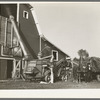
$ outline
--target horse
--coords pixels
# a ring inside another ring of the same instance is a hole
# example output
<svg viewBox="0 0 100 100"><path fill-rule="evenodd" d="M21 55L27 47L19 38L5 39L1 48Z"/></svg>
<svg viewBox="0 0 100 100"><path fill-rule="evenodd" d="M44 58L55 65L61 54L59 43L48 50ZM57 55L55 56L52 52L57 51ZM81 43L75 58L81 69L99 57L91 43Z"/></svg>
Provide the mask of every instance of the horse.
<svg viewBox="0 0 100 100"><path fill-rule="evenodd" d="M76 81L77 79L78 84L79 83L83 81L87 82L86 83L91 81L92 79L92 70L90 64L91 63L87 63L87 65L75 66L73 68L73 77Z"/></svg>
<svg viewBox="0 0 100 100"><path fill-rule="evenodd" d="M92 79L92 71L91 67L89 63L87 63L87 66L81 66L83 67L78 69L80 70L77 70L78 82L82 82L83 79L86 83L91 81Z"/></svg>

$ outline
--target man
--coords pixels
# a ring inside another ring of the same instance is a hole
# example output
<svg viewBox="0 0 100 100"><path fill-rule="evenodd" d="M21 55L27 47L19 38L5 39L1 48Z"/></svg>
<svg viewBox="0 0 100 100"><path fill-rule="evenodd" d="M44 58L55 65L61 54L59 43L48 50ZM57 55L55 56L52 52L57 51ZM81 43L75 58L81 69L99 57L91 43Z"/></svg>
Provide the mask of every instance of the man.
<svg viewBox="0 0 100 100"><path fill-rule="evenodd" d="M92 68L89 62L87 65L87 71L88 69L87 74L87 80L89 83L92 79Z"/></svg>

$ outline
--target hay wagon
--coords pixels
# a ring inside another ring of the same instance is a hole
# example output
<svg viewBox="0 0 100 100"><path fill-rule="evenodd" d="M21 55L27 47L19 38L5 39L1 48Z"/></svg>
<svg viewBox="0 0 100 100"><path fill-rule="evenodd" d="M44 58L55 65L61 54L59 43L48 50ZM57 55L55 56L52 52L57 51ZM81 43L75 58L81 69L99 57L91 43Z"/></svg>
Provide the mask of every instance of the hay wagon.
<svg viewBox="0 0 100 100"><path fill-rule="evenodd" d="M73 68L73 76L76 81L78 78L78 70L79 72L79 73L83 73L83 76L86 75L84 73L88 65L89 65L91 69L90 70L90 74L91 72L90 76L91 80L96 80L100 81L100 58L96 57L90 57L87 61L83 61L80 67L79 66L79 60L77 61L73 61L75 62ZM80 77L83 78L84 78L84 77Z"/></svg>

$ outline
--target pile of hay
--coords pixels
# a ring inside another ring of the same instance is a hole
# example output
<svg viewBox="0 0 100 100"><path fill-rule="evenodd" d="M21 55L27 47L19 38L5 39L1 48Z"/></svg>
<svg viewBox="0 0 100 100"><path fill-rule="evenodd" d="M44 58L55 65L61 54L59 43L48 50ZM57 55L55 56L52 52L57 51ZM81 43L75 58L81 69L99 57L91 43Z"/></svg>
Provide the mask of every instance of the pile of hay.
<svg viewBox="0 0 100 100"><path fill-rule="evenodd" d="M92 67L92 71L95 72L100 72L100 58L96 57L91 57L90 59Z"/></svg>
<svg viewBox="0 0 100 100"><path fill-rule="evenodd" d="M88 63L90 61L92 67L92 71L95 72L100 72L100 58L98 57L90 57L89 59L84 62L83 61L83 65L87 62ZM77 63L78 64L74 64L74 68L75 66L76 68L79 67L79 59L74 59L73 61Z"/></svg>

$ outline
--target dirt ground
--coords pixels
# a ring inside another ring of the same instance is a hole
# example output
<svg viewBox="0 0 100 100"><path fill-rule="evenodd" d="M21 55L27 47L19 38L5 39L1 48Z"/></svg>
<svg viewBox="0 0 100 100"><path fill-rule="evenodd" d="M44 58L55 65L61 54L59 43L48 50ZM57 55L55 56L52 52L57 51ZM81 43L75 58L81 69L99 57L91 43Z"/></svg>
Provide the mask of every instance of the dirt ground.
<svg viewBox="0 0 100 100"><path fill-rule="evenodd" d="M2 80L4 81L0 81L0 87L1 91L3 89L100 89L100 82L96 81L96 80L89 83L81 82L83 83L71 82L72 81L62 82L63 81L56 82L52 84L45 84L38 82L33 82L18 80Z"/></svg>

